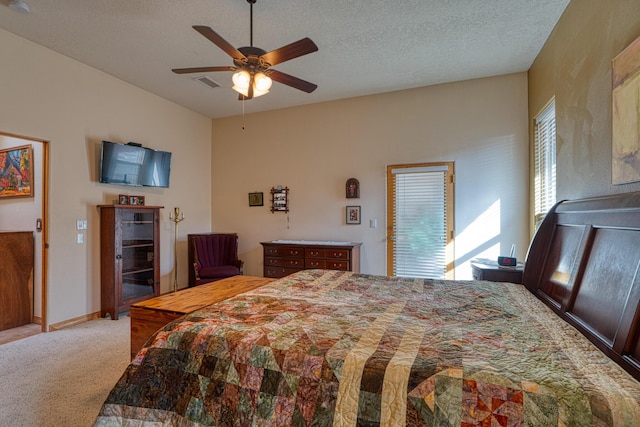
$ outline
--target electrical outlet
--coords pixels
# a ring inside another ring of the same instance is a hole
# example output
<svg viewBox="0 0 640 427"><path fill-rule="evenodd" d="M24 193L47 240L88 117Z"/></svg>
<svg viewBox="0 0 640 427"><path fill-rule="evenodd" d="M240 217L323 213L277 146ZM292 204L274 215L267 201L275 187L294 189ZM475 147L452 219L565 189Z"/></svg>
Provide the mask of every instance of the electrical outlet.
<svg viewBox="0 0 640 427"><path fill-rule="evenodd" d="M78 233L77 236L77 244L84 244L84 234L82 233Z"/></svg>

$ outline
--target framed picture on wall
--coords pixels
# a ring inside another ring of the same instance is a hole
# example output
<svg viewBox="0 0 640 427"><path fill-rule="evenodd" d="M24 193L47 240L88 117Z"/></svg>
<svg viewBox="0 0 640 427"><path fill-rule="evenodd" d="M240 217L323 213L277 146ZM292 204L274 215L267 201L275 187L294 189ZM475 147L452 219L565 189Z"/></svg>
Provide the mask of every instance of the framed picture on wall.
<svg viewBox="0 0 640 427"><path fill-rule="evenodd" d="M0 149L0 198L29 197L34 197L32 182L33 176L33 149L31 145L27 145L9 148Z"/></svg>
<svg viewBox="0 0 640 427"><path fill-rule="evenodd" d="M125 205L129 204L129 196L127 195L119 195L118 202L118 204Z"/></svg>
<svg viewBox="0 0 640 427"><path fill-rule="evenodd" d="M145 200L144 196L129 196L129 204L132 205L144 206L145 204Z"/></svg>
<svg viewBox="0 0 640 427"><path fill-rule="evenodd" d="M360 193L359 182L356 178L349 178L346 182L346 198L358 198L360 197Z"/></svg>
<svg viewBox="0 0 640 427"><path fill-rule="evenodd" d="M347 206L346 209L346 224L360 224L361 222L361 207L359 206Z"/></svg>
<svg viewBox="0 0 640 427"><path fill-rule="evenodd" d="M640 90L640 38L638 38L612 60L612 184L622 184L640 181L640 102L637 97Z"/></svg>
<svg viewBox="0 0 640 427"><path fill-rule="evenodd" d="M263 193L261 192L254 192L252 193L248 193L249 195L249 206L263 206Z"/></svg>

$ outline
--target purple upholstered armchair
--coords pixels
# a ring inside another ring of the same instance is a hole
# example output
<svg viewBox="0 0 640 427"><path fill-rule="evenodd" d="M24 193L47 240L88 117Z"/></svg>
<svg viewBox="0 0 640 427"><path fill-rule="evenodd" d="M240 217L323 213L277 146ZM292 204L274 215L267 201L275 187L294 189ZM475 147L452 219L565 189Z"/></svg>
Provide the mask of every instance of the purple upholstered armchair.
<svg viewBox="0 0 640 427"><path fill-rule="evenodd" d="M192 264L192 270L189 275L190 277L189 286L193 286L214 281L233 276L242 274L243 262L237 257L238 239L237 233L210 233L202 234L188 235L189 251L191 256L189 257Z"/></svg>

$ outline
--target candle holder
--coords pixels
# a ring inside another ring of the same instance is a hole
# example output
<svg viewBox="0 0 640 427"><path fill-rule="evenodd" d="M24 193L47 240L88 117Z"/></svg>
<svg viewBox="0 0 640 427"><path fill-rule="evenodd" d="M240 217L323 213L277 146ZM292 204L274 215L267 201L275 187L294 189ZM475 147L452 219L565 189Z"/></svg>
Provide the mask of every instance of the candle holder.
<svg viewBox="0 0 640 427"><path fill-rule="evenodd" d="M179 207L175 207L174 212L169 215L170 220L174 222L175 227L174 248L174 273L173 292L177 292L178 263L178 257L177 259L178 251L178 224L185 219L184 213L181 213Z"/></svg>

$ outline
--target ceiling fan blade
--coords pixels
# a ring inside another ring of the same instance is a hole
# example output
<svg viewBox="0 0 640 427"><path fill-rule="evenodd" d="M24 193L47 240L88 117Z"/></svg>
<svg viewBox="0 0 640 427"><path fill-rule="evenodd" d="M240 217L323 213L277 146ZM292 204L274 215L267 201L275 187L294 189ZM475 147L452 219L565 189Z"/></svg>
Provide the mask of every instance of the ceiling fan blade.
<svg viewBox="0 0 640 427"><path fill-rule="evenodd" d="M173 72L177 74L200 73L212 72L225 71L235 71L237 67L229 66L213 66L209 67L200 67L186 68L172 69Z"/></svg>
<svg viewBox="0 0 640 427"><path fill-rule="evenodd" d="M271 69L270 72L269 77L273 80L278 82L289 86L303 91L309 93L313 92L317 87L317 85L279 71Z"/></svg>
<svg viewBox="0 0 640 427"><path fill-rule="evenodd" d="M193 28L217 46L224 51L230 56L235 59L245 58L245 55L243 54L214 31L210 27L206 26L199 25L195 25Z"/></svg>
<svg viewBox="0 0 640 427"><path fill-rule="evenodd" d="M319 50L317 46L310 38L305 38L261 55L262 60L263 59L272 66Z"/></svg>

